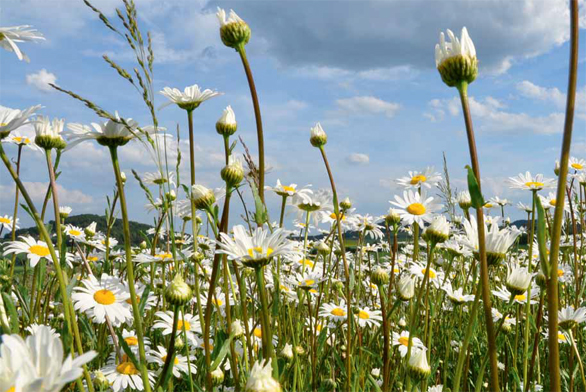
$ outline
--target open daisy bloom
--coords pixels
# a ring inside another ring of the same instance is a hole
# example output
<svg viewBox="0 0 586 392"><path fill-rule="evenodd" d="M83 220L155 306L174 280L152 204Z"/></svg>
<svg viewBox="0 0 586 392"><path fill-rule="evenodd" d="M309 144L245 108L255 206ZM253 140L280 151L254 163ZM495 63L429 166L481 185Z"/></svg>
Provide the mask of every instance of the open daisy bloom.
<svg viewBox="0 0 586 392"><path fill-rule="evenodd" d="M106 146L120 146L124 145L138 136L138 123L130 118L122 119L116 111L116 121L111 120L101 123L91 123L91 127L77 123L69 123L67 126L68 130L64 134L69 142L67 148L70 149L80 143L89 140L95 140L100 144ZM150 127L145 127L143 131L150 131Z"/></svg>
<svg viewBox="0 0 586 392"><path fill-rule="evenodd" d="M38 241L30 236L21 236L20 240L11 242L5 247L3 255L12 254L17 254L26 253L27 259L29 260L31 267L35 267L41 259L51 260L50 251L46 243L42 241Z"/></svg>
<svg viewBox="0 0 586 392"><path fill-rule="evenodd" d="M4 139L13 131L30 122L30 117L33 116L36 111L41 108L41 105L37 105L28 108L22 111L17 109L12 109L0 106L0 139Z"/></svg>
<svg viewBox="0 0 586 392"><path fill-rule="evenodd" d="M218 248L216 252L227 254L229 259L240 263L246 266L255 268L263 266L269 263L272 258L280 256L288 257L299 252L294 249L294 243L287 239L287 231L281 229L277 229L272 233L262 228L257 228L250 237L247 233L245 227L241 225L238 225L233 227L234 235L234 239L225 233L221 233L221 241L217 243Z"/></svg>
<svg viewBox="0 0 586 392"><path fill-rule="evenodd" d="M431 222L434 216L433 213L441 209L441 205L435 201L433 197L426 197L425 193L420 193L409 190L403 192L403 198L395 194L395 202L389 202L393 205L399 208L397 212L401 217L401 219L405 225L411 225L416 223L421 227L423 227L425 222Z"/></svg>
<svg viewBox="0 0 586 392"><path fill-rule="evenodd" d="M18 229L18 218L16 219L16 223L13 218L13 217L6 215L2 216L0 216L0 230L5 229L9 231L12 231L13 227L17 227L15 228Z"/></svg>
<svg viewBox="0 0 586 392"><path fill-rule="evenodd" d="M520 233L518 230L513 230L509 228L500 229L496 224L491 225L489 230L485 221L485 230L486 236L485 240L487 256L487 261L489 265L495 265L506 257L506 253L516 240ZM461 236L460 239L463 245L467 246L475 255L478 255L478 238L477 223L475 217L471 215L470 220L464 220L465 236Z"/></svg>
<svg viewBox="0 0 586 392"><path fill-rule="evenodd" d="M556 184L556 180L544 178L542 174L538 174L533 177L529 171L525 173L520 173L518 176L509 178L509 183L512 188L536 191L546 188L554 188Z"/></svg>
<svg viewBox="0 0 586 392"><path fill-rule="evenodd" d="M185 110L191 111L197 108L202 103L207 100L223 94L206 88L203 92L198 85L194 83L194 85L186 87L183 92L176 88L165 87L160 93L170 101L160 106L159 110L168 106L174 104Z"/></svg>
<svg viewBox="0 0 586 392"><path fill-rule="evenodd" d="M106 316L108 316L113 325L120 325L131 318L131 313L130 306L126 301L130 296L123 284L116 278L103 273L99 282L95 276L91 275L86 279L81 282L84 287L75 287L72 296L75 309L84 312L95 322L99 324L105 323Z"/></svg>
<svg viewBox="0 0 586 392"><path fill-rule="evenodd" d="M434 167L428 167L423 171L409 171L408 176L399 178L396 182L408 189L411 188L420 188L425 187L429 189L436 185L442 178L440 173L434 171Z"/></svg>
<svg viewBox="0 0 586 392"><path fill-rule="evenodd" d="M26 54L18 47L17 43L45 40L42 34L29 25L19 25L21 26L0 27L0 47L1 47L8 51L13 52L17 55L18 59L22 61L30 62L30 60Z"/></svg>
<svg viewBox="0 0 586 392"><path fill-rule="evenodd" d="M0 387L7 391L22 391L51 392L60 391L64 386L80 377L82 373L82 366L92 360L97 355L94 351L90 351L74 358L70 355L63 361L64 353L63 346L59 337L49 326L42 325L34 327L32 335L23 340L19 335L3 335L0 347Z"/></svg>

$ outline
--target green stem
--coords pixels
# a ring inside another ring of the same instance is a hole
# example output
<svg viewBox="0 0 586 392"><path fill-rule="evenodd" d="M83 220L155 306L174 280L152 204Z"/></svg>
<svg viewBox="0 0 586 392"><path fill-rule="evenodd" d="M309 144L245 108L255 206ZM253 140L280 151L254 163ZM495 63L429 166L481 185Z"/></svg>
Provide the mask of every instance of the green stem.
<svg viewBox="0 0 586 392"><path fill-rule="evenodd" d="M127 207L123 182L120 170L117 152L117 147L109 147L115 176L117 184L123 223L123 231L125 246L128 286L129 286L130 296L134 319L134 327L137 333L139 349L140 369L144 387L146 392L151 392L151 387L148 375L144 341L144 335L142 323L142 315L139 310L135 285L134 265L132 259L131 239Z"/></svg>

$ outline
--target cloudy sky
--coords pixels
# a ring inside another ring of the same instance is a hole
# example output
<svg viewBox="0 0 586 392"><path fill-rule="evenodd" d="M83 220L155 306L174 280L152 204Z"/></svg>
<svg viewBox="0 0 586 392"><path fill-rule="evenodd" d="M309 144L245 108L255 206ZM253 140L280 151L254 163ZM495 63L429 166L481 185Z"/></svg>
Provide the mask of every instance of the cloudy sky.
<svg viewBox="0 0 586 392"><path fill-rule="evenodd" d="M211 2L203 0L136 0L142 30L152 32L155 55L155 90L196 84L223 92L222 96L206 102L195 111L197 181L211 187L220 186L219 171L223 164L222 141L213 128L224 107L232 104L239 122L239 134L255 154L256 131L248 87L237 53L221 44L215 13L217 6L234 9L252 27L252 38L247 48L260 97L264 122L268 166L267 184L281 182L313 185L313 189L329 186L319 154L308 142L309 128L319 120L330 137L327 148L341 195L350 197L360 213L383 214L389 207L388 201L400 190L394 181L408 172L431 166L442 169L442 152L446 153L453 186L464 190L464 168L469 158L456 89L446 88L435 69L434 48L440 31L449 28L458 32L466 25L479 53L480 75L469 89L480 157L485 196L506 197L514 201L528 201L529 194L508 189L506 178L527 170L553 177L553 163L559 156L567 82L569 14L565 0L445 1L249 1ZM103 25L81 0L2 0L0 26L30 24L45 34L47 41L21 46L31 59L30 65L19 61L13 53L0 51L0 105L18 109L42 103L42 113L71 122L88 123L99 119L79 103L48 87L49 82L76 92L109 110L148 125L149 115L138 93L100 58L104 53L130 70L136 65L122 40ZM114 182L107 150L94 143L85 143L64 154L59 181L61 204L71 205L75 212L103 213L106 195L112 193ZM586 33L582 28L578 104L572 155L586 159ZM43 196L48 178L41 154L26 150L22 174L37 202ZM121 149L122 169L142 173L156 169L138 144ZM158 113L161 124L171 130L181 128L181 148L187 153L185 112L170 106ZM146 201L134 179L130 181L131 219L149 223L154 218L143 209ZM0 172L0 214L12 214L13 187L4 168ZM115 7L121 7L121 0L96 0L92 3L116 23ZM279 200L269 196L274 217ZM509 207L510 215L518 219L525 215ZM157 95L156 107L165 102L165 98ZM581 14L581 26L586 27L586 16ZM24 226L31 224L22 214ZM187 164L181 169L188 174Z"/></svg>

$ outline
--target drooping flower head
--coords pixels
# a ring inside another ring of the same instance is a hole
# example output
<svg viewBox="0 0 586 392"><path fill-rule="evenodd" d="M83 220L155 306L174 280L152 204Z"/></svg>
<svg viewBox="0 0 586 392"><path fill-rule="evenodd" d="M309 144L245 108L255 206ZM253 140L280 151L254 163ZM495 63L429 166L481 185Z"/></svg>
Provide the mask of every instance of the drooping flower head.
<svg viewBox="0 0 586 392"><path fill-rule="evenodd" d="M37 110L41 108L41 105L36 105L21 111L17 109L12 109L4 107L0 107L0 139L3 139L8 136L11 132L28 123L30 118Z"/></svg>

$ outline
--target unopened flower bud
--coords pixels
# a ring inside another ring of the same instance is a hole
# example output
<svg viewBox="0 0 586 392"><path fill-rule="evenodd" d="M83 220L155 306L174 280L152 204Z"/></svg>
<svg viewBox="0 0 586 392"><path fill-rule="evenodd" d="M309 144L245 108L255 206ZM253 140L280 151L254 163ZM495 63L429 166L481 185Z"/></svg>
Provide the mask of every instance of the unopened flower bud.
<svg viewBox="0 0 586 392"><path fill-rule="evenodd" d="M342 208L344 210L349 210L351 207L352 209L352 204L349 198L347 196L341 203L340 201L340 208Z"/></svg>
<svg viewBox="0 0 586 392"><path fill-rule="evenodd" d="M251 30L247 23L242 20L233 10L231 10L227 19L225 10L218 8L217 16L220 23L220 36L222 41L226 46L237 49L242 47L248 43L251 35Z"/></svg>
<svg viewBox="0 0 586 392"><path fill-rule="evenodd" d="M320 123L319 122L314 126L316 127L311 128L310 141L310 143L315 147L319 147L317 148L324 146L327 142L327 135L323 129Z"/></svg>
<svg viewBox="0 0 586 392"><path fill-rule="evenodd" d="M235 118L235 114L231 106L227 106L219 120L216 123L216 130L218 134L225 136L231 136L236 132L237 128L237 123Z"/></svg>
<svg viewBox="0 0 586 392"><path fill-rule="evenodd" d="M231 324L231 333L235 339L236 338L240 337L244 334L244 330L242 324L240 320L234 320Z"/></svg>
<svg viewBox="0 0 586 392"><path fill-rule="evenodd" d="M280 354L281 356L287 360L291 360L292 359L294 354L293 355L292 345L286 343Z"/></svg>
<svg viewBox="0 0 586 392"><path fill-rule="evenodd" d="M388 272L383 268L379 267L372 273L371 278L372 282L378 286L383 285L385 285L389 283L390 278Z"/></svg>
<svg viewBox="0 0 586 392"><path fill-rule="evenodd" d="M219 385L223 383L224 379L224 373L220 367L219 367L212 371L211 373L211 377L214 384L215 385Z"/></svg>
<svg viewBox="0 0 586 392"><path fill-rule="evenodd" d="M411 376L416 379L421 380L426 379L431 373L431 369L427 361L426 353L426 349L415 349L410 358L408 364L408 371Z"/></svg>
<svg viewBox="0 0 586 392"><path fill-rule="evenodd" d="M180 274L177 274L173 280L170 285L168 285L165 291L165 297L170 304L178 306L186 304L192 297L192 291L188 284L185 282Z"/></svg>
<svg viewBox="0 0 586 392"><path fill-rule="evenodd" d="M231 156L230 156L228 165L224 167L221 171L221 177L226 183L228 187L234 187L240 184L244 177L244 170L242 164L240 160Z"/></svg>
<svg viewBox="0 0 586 392"><path fill-rule="evenodd" d="M414 297L415 291L415 281L411 277L406 275L399 280L398 286L398 290L399 298L404 301L407 301Z"/></svg>
<svg viewBox="0 0 586 392"><path fill-rule="evenodd" d="M195 203L195 208L203 210L208 209L215 203L216 199L213 190L209 189L202 185L197 184L192 186L192 194L191 196Z"/></svg>

